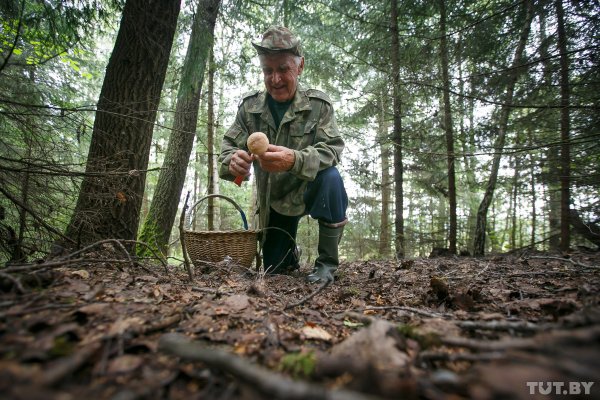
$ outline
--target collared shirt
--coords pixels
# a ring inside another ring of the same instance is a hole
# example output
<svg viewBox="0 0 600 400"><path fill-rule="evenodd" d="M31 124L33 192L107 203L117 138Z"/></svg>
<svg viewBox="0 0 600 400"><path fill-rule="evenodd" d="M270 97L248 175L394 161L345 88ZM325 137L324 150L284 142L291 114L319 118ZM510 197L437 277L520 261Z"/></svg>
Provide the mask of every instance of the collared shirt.
<svg viewBox="0 0 600 400"><path fill-rule="evenodd" d="M261 212L271 207L281 214L291 216L304 214L303 194L308 182L314 180L319 171L338 164L344 147L344 142L338 131L332 104L327 95L317 90L298 88L292 102L277 128L267 104L267 93L263 91L255 91L245 95L238 110L235 122L224 135L218 160L220 178L234 180L228 168L233 153L240 148L248 152L246 142L248 135L259 130L268 136L270 143L291 148L295 154L295 163L289 171L273 173L267 173L261 169L259 163L255 160L254 167L258 196L261 228L267 225L268 212Z"/></svg>

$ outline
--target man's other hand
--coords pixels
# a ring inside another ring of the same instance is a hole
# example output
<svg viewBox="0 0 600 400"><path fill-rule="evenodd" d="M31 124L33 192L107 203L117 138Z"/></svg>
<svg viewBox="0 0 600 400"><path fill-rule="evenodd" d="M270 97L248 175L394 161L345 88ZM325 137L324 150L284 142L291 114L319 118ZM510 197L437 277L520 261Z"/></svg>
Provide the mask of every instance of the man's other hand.
<svg viewBox="0 0 600 400"><path fill-rule="evenodd" d="M295 155L294 151L286 147L269 144L267 151L261 156L254 156L259 162L262 169L267 172L281 172L290 170L293 166L295 161Z"/></svg>
<svg viewBox="0 0 600 400"><path fill-rule="evenodd" d="M245 151L241 150L237 150L231 158L229 165L229 169L230 173L234 176L240 176L247 177L250 173L250 169L252 161L252 156Z"/></svg>

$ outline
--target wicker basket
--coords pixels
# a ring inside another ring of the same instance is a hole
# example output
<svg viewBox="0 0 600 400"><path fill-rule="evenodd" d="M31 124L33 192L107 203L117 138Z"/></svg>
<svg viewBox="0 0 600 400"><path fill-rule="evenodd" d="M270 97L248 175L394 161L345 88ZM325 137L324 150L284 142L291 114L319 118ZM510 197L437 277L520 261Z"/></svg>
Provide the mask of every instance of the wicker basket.
<svg viewBox="0 0 600 400"><path fill-rule="evenodd" d="M216 263L226 260L230 260L238 264L249 268L257 255L257 232L253 230L248 230L248 226L246 217L243 211L236 202L227 196L214 194L203 197L190 208L190 214L203 201L209 198L219 197L229 201L239 212L243 221L244 230L219 231L192 231L184 230L184 241L187 252L194 265L199 268L203 262Z"/></svg>

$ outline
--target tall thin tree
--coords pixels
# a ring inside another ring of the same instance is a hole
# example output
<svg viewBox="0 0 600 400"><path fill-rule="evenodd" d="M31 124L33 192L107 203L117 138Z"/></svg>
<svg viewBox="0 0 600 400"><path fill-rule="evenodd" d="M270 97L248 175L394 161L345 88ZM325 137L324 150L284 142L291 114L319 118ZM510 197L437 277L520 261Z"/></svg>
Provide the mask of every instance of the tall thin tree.
<svg viewBox="0 0 600 400"><path fill-rule="evenodd" d="M569 110L570 102L569 71L569 62L567 50L567 36L565 26L565 22L563 4L563 0L556 0L555 4L557 16L558 45L560 57L560 102L561 106L560 121L561 142L560 169L560 182L561 194L560 203L561 215L560 219L561 223L561 235L560 249L564 252L568 251L570 244L570 165L571 161L570 150L570 114Z"/></svg>
<svg viewBox="0 0 600 400"><path fill-rule="evenodd" d="M166 253L172 226L174 222L184 183L186 172L196 133L200 96L208 55L214 40L214 27L220 4L220 0L199 0L194 18L188 47L182 70L182 76L178 91L174 124L167 148L163 165L157 183L147 218L142 229L141 239L151 246L156 246L161 252Z"/></svg>
<svg viewBox="0 0 600 400"><path fill-rule="evenodd" d="M498 124L498 131L494 146L494 154L490 173L483 198L478 209L475 235L474 240L474 255L481 256L485 254L485 245L487 222L487 212L492 202L496 185L500 163L504 150L510 112L512 108L515 86L520 73L524 72L524 68L519 68L523 64L522 60L523 54L529 34L533 17L533 0L526 0L523 6L525 9L525 16L522 28L521 28L518 42L508 74L509 74L503 104L500 110L500 114Z"/></svg>
<svg viewBox="0 0 600 400"><path fill-rule="evenodd" d="M446 21L447 23L446 0L439 0L440 16L440 56L443 87L444 121L443 128L445 132L447 157L448 189L449 213L449 225L448 240L449 252L456 255L457 249L456 245L457 235L457 210L456 189L455 166L454 143L454 133L450 100L450 89L449 68Z"/></svg>
<svg viewBox="0 0 600 400"><path fill-rule="evenodd" d="M387 110L385 98L385 92L378 94L378 138L381 155L381 221L379 231L379 255L384 258L389 257L391 249L391 228L389 214L390 216L391 192L390 159L390 151L388 127L388 123L386 113Z"/></svg>
<svg viewBox="0 0 600 400"><path fill-rule="evenodd" d="M405 254L404 222L403 211L404 206L403 191L403 159L402 126L402 105L400 97L400 67L399 44L398 13L398 0L391 0L390 24L391 44L391 53L393 96L393 121L394 121L392 138L394 146L394 172L395 194L395 249L396 258L403 258Z"/></svg>

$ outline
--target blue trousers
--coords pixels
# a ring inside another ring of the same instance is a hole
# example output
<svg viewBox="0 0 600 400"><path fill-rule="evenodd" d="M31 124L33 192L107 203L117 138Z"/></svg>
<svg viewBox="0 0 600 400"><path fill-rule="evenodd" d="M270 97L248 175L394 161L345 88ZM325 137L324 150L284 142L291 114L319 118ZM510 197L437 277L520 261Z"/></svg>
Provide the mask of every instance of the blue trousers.
<svg viewBox="0 0 600 400"><path fill-rule="evenodd" d="M287 232L290 236L276 229L267 229L265 241L263 247L263 260L265 269L271 272L278 272L298 264L294 243L291 238L295 240L299 221L301 217L308 214L313 218L328 223L337 223L343 221L346 217L346 212L348 204L348 197L339 171L333 166L319 172L314 181L309 182L303 196L304 202L306 206L304 214L299 216L284 216L271 208L268 227L275 227Z"/></svg>

